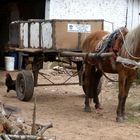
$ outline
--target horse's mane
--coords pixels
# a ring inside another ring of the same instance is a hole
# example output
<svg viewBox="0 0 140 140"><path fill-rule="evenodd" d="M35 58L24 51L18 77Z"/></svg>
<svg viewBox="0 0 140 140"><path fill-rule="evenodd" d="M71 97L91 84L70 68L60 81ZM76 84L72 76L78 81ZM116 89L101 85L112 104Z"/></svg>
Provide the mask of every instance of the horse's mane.
<svg viewBox="0 0 140 140"><path fill-rule="evenodd" d="M126 52L125 54L126 50L125 47L127 47L127 49L131 54L135 55L135 54L137 50L137 48L140 43L140 25L137 26L137 27L130 31L129 31L125 37L125 41L122 47L122 51L121 55L125 56L123 55L125 55L126 58ZM127 56L128 58L128 53Z"/></svg>
<svg viewBox="0 0 140 140"><path fill-rule="evenodd" d="M97 45L101 40L103 37L104 36L109 33L109 32L101 30L99 31L95 31L88 36L84 41L82 46L82 50L86 52L94 52Z"/></svg>

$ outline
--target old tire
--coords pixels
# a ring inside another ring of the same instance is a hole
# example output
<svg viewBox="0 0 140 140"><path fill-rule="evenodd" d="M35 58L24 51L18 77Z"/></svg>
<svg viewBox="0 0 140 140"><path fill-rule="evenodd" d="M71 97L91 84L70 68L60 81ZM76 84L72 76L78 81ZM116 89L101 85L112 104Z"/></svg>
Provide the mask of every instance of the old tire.
<svg viewBox="0 0 140 140"><path fill-rule="evenodd" d="M26 70L22 70L24 71L19 72L16 79L16 88L17 98L22 101L28 101L32 98L34 90L34 80L31 72Z"/></svg>

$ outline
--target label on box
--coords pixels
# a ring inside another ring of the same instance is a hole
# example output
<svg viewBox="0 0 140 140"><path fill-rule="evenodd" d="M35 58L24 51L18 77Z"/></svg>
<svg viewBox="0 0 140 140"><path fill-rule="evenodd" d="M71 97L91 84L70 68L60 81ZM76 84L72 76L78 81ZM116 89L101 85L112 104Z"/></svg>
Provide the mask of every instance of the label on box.
<svg viewBox="0 0 140 140"><path fill-rule="evenodd" d="M73 32L86 33L90 33L91 31L91 25L85 24L68 24L67 29L68 32Z"/></svg>

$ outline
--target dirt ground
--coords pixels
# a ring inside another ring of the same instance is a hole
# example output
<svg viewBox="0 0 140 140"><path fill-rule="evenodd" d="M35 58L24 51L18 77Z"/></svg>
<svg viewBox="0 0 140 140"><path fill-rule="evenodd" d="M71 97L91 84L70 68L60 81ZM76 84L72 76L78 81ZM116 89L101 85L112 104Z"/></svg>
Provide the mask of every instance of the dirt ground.
<svg viewBox="0 0 140 140"><path fill-rule="evenodd" d="M124 123L116 123L115 119L116 115L117 99L118 91L118 87L117 83L109 82L106 78L104 81L101 94L100 93L100 98L103 109L101 113L96 113L94 108L94 104L92 104L92 113L86 113L83 111L84 105L84 93L82 89L79 85L75 85L67 86L66 85L58 86L36 87L34 91L34 95L31 101L27 102L18 101L15 91L10 91L10 93L6 93L6 88L4 85L4 74L3 70L0 74L1 79L0 80L0 100L7 105L20 109L20 113L12 114L25 120L25 123L30 124L32 123L33 106L34 98L36 95L37 103L37 118L36 122L40 124L47 124L51 122L53 123L53 128L48 129L45 133L45 136L55 136L57 140L140 140L140 98L139 92L140 88L134 84L131 89L129 96L127 100L126 109L128 120ZM69 74L61 73L59 75L57 71L51 70L41 70L46 73L48 78L52 79L56 82L62 82L66 80ZM46 80L43 78L39 77L39 83L44 83ZM78 77L73 77L72 82L77 81ZM11 72L12 76L15 77L17 73ZM115 76L109 75L109 76L113 78Z"/></svg>

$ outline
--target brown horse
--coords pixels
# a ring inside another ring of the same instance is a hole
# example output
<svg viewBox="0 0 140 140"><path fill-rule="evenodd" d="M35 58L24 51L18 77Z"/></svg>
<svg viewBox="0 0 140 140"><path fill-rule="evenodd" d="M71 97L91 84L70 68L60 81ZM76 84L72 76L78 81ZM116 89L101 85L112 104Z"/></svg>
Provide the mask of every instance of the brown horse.
<svg viewBox="0 0 140 140"><path fill-rule="evenodd" d="M90 97L94 101L96 110L97 109L101 109L100 104L98 96L99 92L98 88L101 84L100 79L105 71L105 73L117 73L118 75L119 88L118 101L117 114L116 121L121 122L125 121L125 104L131 84L136 75L137 68L132 64L127 64L123 62L117 62L116 59L119 55L121 58L125 58L128 60L133 60L137 61L140 60L140 26L138 26L138 27L131 31L127 33L127 28L122 28L126 31L125 32L118 30L120 31L119 35L115 38L116 43L112 43L112 44L111 48L108 48L107 51L111 51L110 50L114 53L113 57L107 58L100 58L99 56L96 58L92 58L86 57L85 59L85 63L83 79L83 85L85 93L85 111L91 111L90 104L89 105L90 99ZM103 31L97 31L95 32L90 34L85 40L82 47L83 52L97 52L98 47L104 39L103 40L103 37L110 33ZM116 44L120 45L118 49L117 47L117 53L114 48ZM117 43L117 40L121 40L119 41L121 42ZM118 37L121 36L121 39Z"/></svg>

